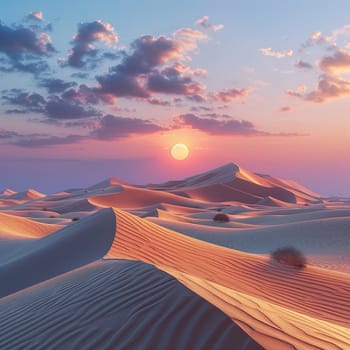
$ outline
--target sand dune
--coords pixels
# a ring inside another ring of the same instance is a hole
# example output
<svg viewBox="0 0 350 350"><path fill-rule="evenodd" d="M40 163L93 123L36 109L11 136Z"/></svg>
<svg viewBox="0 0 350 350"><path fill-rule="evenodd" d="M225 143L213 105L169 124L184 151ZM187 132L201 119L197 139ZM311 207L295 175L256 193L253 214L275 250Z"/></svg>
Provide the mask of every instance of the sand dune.
<svg viewBox="0 0 350 350"><path fill-rule="evenodd" d="M12 190L7 188L8 189L6 189L1 192L0 193L0 198L3 197L7 197L15 194L16 192Z"/></svg>
<svg viewBox="0 0 350 350"><path fill-rule="evenodd" d="M238 325L267 349L315 349L339 350L349 348L350 340L350 333L349 328L322 321L277 305L234 290L212 282L181 273L175 270L164 270L175 277L185 285L221 309Z"/></svg>
<svg viewBox="0 0 350 350"><path fill-rule="evenodd" d="M0 197L0 330L0 349L209 349L262 349L252 338L268 350L305 349L350 350L350 239L350 200L338 198L323 198L294 182L252 173L233 164L228 165L182 180L141 187L130 185L112 177L88 188L72 189L45 196L33 190L17 193L4 192ZM273 249L287 245L297 247L307 256L308 266L302 270L272 262L268 255ZM219 213L227 214L228 222L218 222L212 219Z"/></svg>
<svg viewBox="0 0 350 350"><path fill-rule="evenodd" d="M283 246L294 246L303 252L308 258L308 263L312 265L344 272L350 272L350 257L348 253L350 248L350 242L348 239L348 229L350 226L350 221L349 217L345 217L294 222L266 225L246 222L235 221L223 224L207 223L211 220L199 220L195 221L185 220L180 217L174 219L170 219L163 215L158 218L148 218L148 220L159 225L195 238L222 246L248 252L262 254L269 254L270 252Z"/></svg>
<svg viewBox="0 0 350 350"><path fill-rule="evenodd" d="M286 207L291 206L291 204L287 202L282 201L270 196L269 196L260 200L255 204L260 205L269 206L282 207Z"/></svg>
<svg viewBox="0 0 350 350"><path fill-rule="evenodd" d="M45 197L45 195L33 189L29 189L29 190L22 192L15 193L7 197L7 199L11 199L27 201L33 200Z"/></svg>
<svg viewBox="0 0 350 350"><path fill-rule="evenodd" d="M16 257L9 261L5 264L0 266L0 280L8 282L0 284L0 297L5 296L30 286L89 263L101 258L108 250L114 238L115 232L115 216L110 209L105 209L96 214L79 221L72 223L68 226L34 242L24 250L18 253Z"/></svg>
<svg viewBox="0 0 350 350"><path fill-rule="evenodd" d="M6 214L0 212L0 235L4 234L8 237L13 236L14 239L19 237L22 238L38 238L43 237L57 230L62 227L58 225L47 225L36 222L22 217Z"/></svg>
<svg viewBox="0 0 350 350"><path fill-rule="evenodd" d="M116 194L109 194L92 197L89 200L90 203L97 206L106 207L131 208L136 208L148 206L164 202L166 203L192 207L204 207L209 204L206 203L166 192L157 191L127 186L123 186L123 191Z"/></svg>
<svg viewBox="0 0 350 350"><path fill-rule="evenodd" d="M280 181L266 176L263 177L244 169L233 163L230 163L223 166L198 175L193 176L180 181L172 181L159 185L152 185L150 188L169 191L176 193L184 193L193 198L200 200L216 202L229 201L237 201L242 203L253 204L258 202L267 197L272 197L277 200L289 203L304 203L310 201L319 200L320 196L307 190L295 183L294 187L291 182Z"/></svg>
<svg viewBox="0 0 350 350"><path fill-rule="evenodd" d="M113 260L94 263L54 279L0 300L0 315L7 315L0 318L0 349L7 349L77 349L160 349L230 349L234 343L234 349L262 350L262 348L253 341L223 313L165 273L145 263L117 260Z"/></svg>
<svg viewBox="0 0 350 350"><path fill-rule="evenodd" d="M317 325L320 320L339 326L346 330L345 341L349 340L346 344L350 345L350 335L348 314L350 314L350 275L330 271L309 266L305 271L297 272L291 268L269 263L268 258L256 255L248 254L201 242L157 226L119 210L115 210L117 217L117 230L116 237L110 250L107 254L106 258L126 258L140 260L151 263L170 273L174 270L178 273L184 273L195 276L204 282L209 281L229 289L251 296L269 304L276 305L301 315L306 315L308 319L305 326L312 342L312 348L317 348L319 334L323 328ZM282 337L275 333L278 343L287 342L300 349L300 340L295 339L293 331L297 324L283 328ZM275 344L269 335L264 334L262 343L267 344ZM227 313L225 305L217 303L218 307ZM330 334L325 331L323 337L327 338ZM254 333L254 337L260 341L259 337ZM245 319L248 328L250 323ZM332 336L339 340L337 335ZM293 318L288 321L292 322Z"/></svg>
<svg viewBox="0 0 350 350"><path fill-rule="evenodd" d="M128 183L118 179L111 177L113 178L109 178L98 183L89 187L88 186L88 190L105 189L111 187L113 187L123 185L128 185Z"/></svg>

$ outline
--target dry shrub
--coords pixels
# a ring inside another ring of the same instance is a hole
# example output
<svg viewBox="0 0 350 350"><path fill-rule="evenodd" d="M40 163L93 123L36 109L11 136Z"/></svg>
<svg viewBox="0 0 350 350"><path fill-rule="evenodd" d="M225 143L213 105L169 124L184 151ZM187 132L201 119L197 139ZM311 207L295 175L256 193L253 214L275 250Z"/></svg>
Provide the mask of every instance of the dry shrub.
<svg viewBox="0 0 350 350"><path fill-rule="evenodd" d="M229 222L230 220L229 216L227 214L223 213L219 213L214 216L213 220L217 222Z"/></svg>
<svg viewBox="0 0 350 350"><path fill-rule="evenodd" d="M277 249L271 253L271 258L281 264L283 264L301 269L305 268L307 261L306 262L306 257L300 251L293 247L285 247Z"/></svg>

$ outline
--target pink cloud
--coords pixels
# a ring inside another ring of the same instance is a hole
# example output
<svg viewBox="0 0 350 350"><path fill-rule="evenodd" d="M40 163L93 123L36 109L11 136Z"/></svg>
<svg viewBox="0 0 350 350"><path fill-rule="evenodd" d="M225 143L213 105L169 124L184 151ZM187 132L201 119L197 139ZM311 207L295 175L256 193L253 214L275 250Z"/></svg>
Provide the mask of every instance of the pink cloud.
<svg viewBox="0 0 350 350"><path fill-rule="evenodd" d="M350 71L350 52L348 52L344 50L338 50L331 56L326 56L321 59L319 63L319 67L324 71L330 73L339 74L343 73L348 72Z"/></svg>
<svg viewBox="0 0 350 350"><path fill-rule="evenodd" d="M218 31L224 28L224 25L222 24L210 24L209 21L209 17L207 16L203 16L195 22L195 24L203 27L203 28L215 31Z"/></svg>
<svg viewBox="0 0 350 350"><path fill-rule="evenodd" d="M33 11L35 12L31 12L27 17L28 19L32 19L38 21L42 21L43 19L43 13L40 11Z"/></svg>
<svg viewBox="0 0 350 350"><path fill-rule="evenodd" d="M341 76L345 73L350 72L350 52L343 49L337 49L332 55L328 55L321 58L318 64L319 69L321 70L318 83L316 87L313 91L306 93L305 89L290 90L286 91L289 96L300 98L306 101L321 103L338 98L350 96L350 81ZM320 36L318 34L314 36L318 40Z"/></svg>
<svg viewBox="0 0 350 350"><path fill-rule="evenodd" d="M292 110L292 107L290 106L284 106L280 108L280 112L288 112Z"/></svg>
<svg viewBox="0 0 350 350"><path fill-rule="evenodd" d="M107 44L112 44L118 42L118 36L115 32L114 28L110 24L106 22L102 22L101 20L96 20L89 23L83 23L79 25L79 29L77 34L73 37L73 41L77 43L91 43L94 41L101 41Z"/></svg>
<svg viewBox="0 0 350 350"><path fill-rule="evenodd" d="M318 103L322 103L330 100L350 95L350 82L334 76L325 74L320 77L317 88L309 93L302 93L298 91L288 90L287 93L290 96L301 98L304 100Z"/></svg>
<svg viewBox="0 0 350 350"><path fill-rule="evenodd" d="M275 51L271 49L273 48L262 48L258 50L265 56L269 56L274 57L279 59L292 56L294 52L293 51L292 49L288 49L283 51Z"/></svg>
<svg viewBox="0 0 350 350"><path fill-rule="evenodd" d="M243 97L248 95L251 90L247 88L238 89L234 88L231 89L214 92L212 96L214 100L227 103L239 98Z"/></svg>

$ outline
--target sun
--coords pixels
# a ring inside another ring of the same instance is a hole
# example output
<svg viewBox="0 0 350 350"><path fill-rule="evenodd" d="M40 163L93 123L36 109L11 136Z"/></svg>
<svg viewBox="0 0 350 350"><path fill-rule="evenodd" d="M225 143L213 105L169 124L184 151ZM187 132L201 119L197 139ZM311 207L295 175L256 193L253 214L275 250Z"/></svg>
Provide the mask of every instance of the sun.
<svg viewBox="0 0 350 350"><path fill-rule="evenodd" d="M174 159L179 160L183 160L187 158L189 154L189 150L187 146L184 144L180 144L180 143L172 146L171 150L171 154Z"/></svg>

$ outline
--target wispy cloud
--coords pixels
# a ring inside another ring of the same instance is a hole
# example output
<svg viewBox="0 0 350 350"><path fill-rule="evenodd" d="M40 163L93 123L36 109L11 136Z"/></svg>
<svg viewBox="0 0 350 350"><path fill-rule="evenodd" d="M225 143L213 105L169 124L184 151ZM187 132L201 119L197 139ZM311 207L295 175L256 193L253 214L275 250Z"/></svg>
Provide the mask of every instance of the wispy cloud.
<svg viewBox="0 0 350 350"><path fill-rule="evenodd" d="M294 53L292 49L289 49L281 51L275 51L268 47L269 48L262 48L258 50L265 56L269 56L274 57L279 59L293 56L293 52Z"/></svg>
<svg viewBox="0 0 350 350"><path fill-rule="evenodd" d="M207 16L203 16L195 22L195 24L200 26L204 28L204 29L216 31L222 30L224 27L224 25L222 24L210 24L209 21L209 17Z"/></svg>
<svg viewBox="0 0 350 350"><path fill-rule="evenodd" d="M174 127L192 128L212 135L233 136L231 135L252 136L297 136L300 134L294 133L271 133L257 129L255 125L249 121L245 120L238 120L226 115L220 115L213 113L208 117L201 117L192 113L185 114L182 114L174 117Z"/></svg>
<svg viewBox="0 0 350 350"><path fill-rule="evenodd" d="M282 112L288 112L292 110L292 107L290 106L284 106L280 108L279 111Z"/></svg>
<svg viewBox="0 0 350 350"><path fill-rule="evenodd" d="M33 12L32 12L27 15L27 19L32 20L39 21L39 22L43 20L44 19L43 14L41 11L35 11Z"/></svg>
<svg viewBox="0 0 350 350"><path fill-rule="evenodd" d="M238 88L233 88L231 89L227 89L212 93L212 98L217 101L221 102L228 103L236 99L241 98L246 96L250 93L251 89L247 88L237 89Z"/></svg>
<svg viewBox="0 0 350 350"><path fill-rule="evenodd" d="M110 115L106 115L101 119L99 125L90 135L101 140L110 140L130 136L128 135L143 134L143 135L168 130L148 120L136 118L129 118Z"/></svg>
<svg viewBox="0 0 350 350"><path fill-rule="evenodd" d="M295 67L303 69L312 69L313 67L313 65L307 62L300 59L295 63Z"/></svg>

